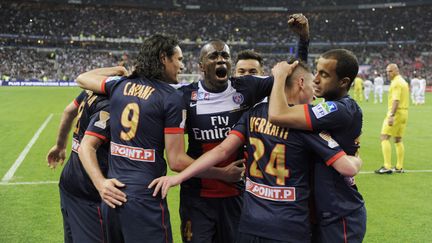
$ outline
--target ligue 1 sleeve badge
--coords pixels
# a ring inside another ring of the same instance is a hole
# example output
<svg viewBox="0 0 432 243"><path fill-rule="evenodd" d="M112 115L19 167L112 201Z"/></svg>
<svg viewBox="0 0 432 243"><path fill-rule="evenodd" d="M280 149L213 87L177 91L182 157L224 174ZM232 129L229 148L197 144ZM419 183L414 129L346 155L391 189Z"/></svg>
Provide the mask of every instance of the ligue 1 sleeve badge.
<svg viewBox="0 0 432 243"><path fill-rule="evenodd" d="M236 93L233 95L233 99L234 103L239 104L239 105L243 103L244 101L244 96L240 93Z"/></svg>

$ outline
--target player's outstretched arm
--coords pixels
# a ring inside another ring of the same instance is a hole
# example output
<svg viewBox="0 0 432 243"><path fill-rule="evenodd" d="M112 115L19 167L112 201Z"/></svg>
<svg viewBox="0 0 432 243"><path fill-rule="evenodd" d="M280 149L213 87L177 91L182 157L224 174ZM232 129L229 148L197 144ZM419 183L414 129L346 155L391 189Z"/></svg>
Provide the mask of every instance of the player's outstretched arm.
<svg viewBox="0 0 432 243"><path fill-rule="evenodd" d="M171 170L177 172L181 172L196 161L186 154L184 148L184 134L166 134L165 137L166 151L168 160L168 164ZM244 163L244 160L240 160L232 163L224 167L212 167L200 173L195 175L195 176L200 178L215 179L221 180L227 182L236 182L240 180L242 175L244 171L243 167L236 166Z"/></svg>
<svg viewBox="0 0 432 243"><path fill-rule="evenodd" d="M309 26L308 19L301 13L296 13L289 16L288 23L290 29L299 36L301 40L308 41L309 39Z"/></svg>
<svg viewBox="0 0 432 243"><path fill-rule="evenodd" d="M285 85L287 77L291 75L298 63L297 61L292 64L287 64L289 63L285 62L280 62L273 67L272 72L274 77L274 81L270 97L269 108L269 119L271 123L280 126L293 128L307 130L311 130L306 120L306 117L304 109L304 105L300 105L288 106L287 99L285 92Z"/></svg>
<svg viewBox="0 0 432 243"><path fill-rule="evenodd" d="M49 151L46 158L47 158L48 165L51 169L55 169L58 164L62 165L66 157L66 150L68 135L71 129L74 118L77 116L78 108L72 101L70 104L66 106L62 115L59 127L56 143Z"/></svg>
<svg viewBox="0 0 432 243"><path fill-rule="evenodd" d="M303 61L307 63L308 56L309 38L309 27L308 20L304 15L300 13L296 13L289 16L288 24L291 30L299 36L299 39L297 49L297 53L296 57Z"/></svg>
<svg viewBox="0 0 432 243"><path fill-rule="evenodd" d="M161 190L162 198L165 198L168 192L169 188L175 186L192 177L227 159L230 155L236 151L243 143L241 139L235 135L229 135L223 142L211 150L207 152L201 156L194 162L180 173L176 175L172 176L166 176L158 178L152 181L148 187L153 188L154 186L154 191L153 196L156 196ZM171 154L169 146L173 146L168 143L167 135L172 136L174 135L170 134L166 134L166 140L165 138L166 143L168 162L170 165L171 156L176 156L175 154Z"/></svg>
<svg viewBox="0 0 432 243"><path fill-rule="evenodd" d="M102 85L103 81L108 77L113 76L127 76L128 72L125 67L121 66L115 66L117 67L100 68L91 70L87 72L80 74L76 79L77 84L82 88L85 89L90 90L96 93L103 94Z"/></svg>
<svg viewBox="0 0 432 243"><path fill-rule="evenodd" d="M79 153L79 157L86 171L99 193L103 201L108 205L113 208L120 206L127 201L125 193L118 189L118 188L126 186L116 179L106 179L102 173L99 166L97 159L96 151L104 142L103 140L95 136L85 135L82 140L80 146Z"/></svg>
<svg viewBox="0 0 432 243"><path fill-rule="evenodd" d="M357 175L360 170L363 162L359 157L347 155L343 155L345 156L342 156L338 159L332 164L333 168L337 170L341 175L351 177Z"/></svg>

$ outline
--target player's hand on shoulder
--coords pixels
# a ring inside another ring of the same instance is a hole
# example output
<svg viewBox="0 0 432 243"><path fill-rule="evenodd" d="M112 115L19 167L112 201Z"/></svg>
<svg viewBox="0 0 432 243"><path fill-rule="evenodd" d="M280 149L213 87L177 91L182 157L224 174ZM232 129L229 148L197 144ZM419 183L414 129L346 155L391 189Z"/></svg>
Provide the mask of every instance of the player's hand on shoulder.
<svg viewBox="0 0 432 243"><path fill-rule="evenodd" d="M121 182L114 178L112 179L105 179L97 188L102 199L107 205L113 208L117 206L121 206L123 203L127 202L126 196L127 195L118 188L120 188L125 186L125 184L121 183Z"/></svg>
<svg viewBox="0 0 432 243"><path fill-rule="evenodd" d="M296 13L289 16L288 23L289 26L292 31L299 35L301 39L305 40L309 40L309 28L308 19L304 15L300 13Z"/></svg>
<svg viewBox="0 0 432 243"><path fill-rule="evenodd" d="M180 178L176 175L172 176L165 176L154 179L149 185L148 188L152 188L154 187L153 197L156 197L159 193L160 191L162 199L166 197L168 192L171 187L178 185L182 182Z"/></svg>
<svg viewBox="0 0 432 243"><path fill-rule="evenodd" d="M245 170L245 166L244 165L245 161L246 160L242 159L233 162L223 168L224 170L224 175L223 179L225 182L229 182L231 183L240 181L244 174Z"/></svg>
<svg viewBox="0 0 432 243"><path fill-rule="evenodd" d="M66 157L66 149L64 148L60 148L56 145L54 145L49 151L47 155L48 168L55 169L58 164L63 165L63 163Z"/></svg>

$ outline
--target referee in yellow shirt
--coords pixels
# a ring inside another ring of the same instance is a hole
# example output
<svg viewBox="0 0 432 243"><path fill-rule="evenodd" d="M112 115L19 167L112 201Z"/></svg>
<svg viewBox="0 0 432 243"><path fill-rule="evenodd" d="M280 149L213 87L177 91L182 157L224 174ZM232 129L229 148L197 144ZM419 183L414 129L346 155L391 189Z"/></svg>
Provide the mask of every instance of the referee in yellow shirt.
<svg viewBox="0 0 432 243"><path fill-rule="evenodd" d="M384 160L384 165L379 169L374 172L380 174L403 173L404 151L404 146L402 140L406 126L408 117L409 95L409 88L408 84L399 73L399 67L395 64L389 64L386 69L387 75L391 82L388 97L388 112L386 117L384 120L381 133L381 144ZM391 145L389 140L393 135L395 143L397 159L396 167L392 168L391 163Z"/></svg>
<svg viewBox="0 0 432 243"><path fill-rule="evenodd" d="M359 76L357 76L354 80L353 84L354 86L354 99L358 102L362 102L363 98L363 87L364 83L363 79Z"/></svg>

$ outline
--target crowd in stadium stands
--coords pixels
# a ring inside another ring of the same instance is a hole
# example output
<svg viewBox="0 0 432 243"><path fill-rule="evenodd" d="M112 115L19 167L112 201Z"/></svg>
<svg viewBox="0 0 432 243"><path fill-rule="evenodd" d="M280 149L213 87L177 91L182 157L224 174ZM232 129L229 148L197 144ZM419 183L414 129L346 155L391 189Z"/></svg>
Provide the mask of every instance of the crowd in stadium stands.
<svg viewBox="0 0 432 243"><path fill-rule="evenodd" d="M371 4L383 3L396 2L391 0L379 0L381 1L373 0L361 0L363 1L355 0L316 0L312 1L300 0L292 0L288 1L284 0L272 0L268 1L256 0L226 0L212 1L190 0L178 0L177 2L184 5L202 5L204 4L208 6L233 6L238 5L242 6L263 7L289 7L294 5L303 7L318 6L335 6L348 5Z"/></svg>
<svg viewBox="0 0 432 243"><path fill-rule="evenodd" d="M270 68L275 62L285 59L288 48L282 50L279 46L294 46L298 38L288 30L286 23L289 13L283 12L238 12L151 10L140 8L33 3L0 3L0 55L2 64L0 68L0 77L5 74L15 79L42 79L71 80L84 70L126 62L124 52L128 53L127 61L133 59L133 55L137 50L138 44L128 43L91 42L70 42L71 36L127 38L144 38L156 33L175 35L186 43L190 40L198 43L185 47L186 73L199 73L197 55L200 41L206 41L215 38L233 42L247 42L247 45L233 45L234 52L247 48L254 48L265 53L266 72L270 74ZM335 11L335 10L305 12L310 24L311 41L310 54L319 53L331 48L342 47L353 50L362 64L371 65L373 71L384 73L385 67L389 62L396 62L402 69L403 74L410 77L415 70L421 70L429 82L432 80L432 72L429 68L432 64L431 47L430 41L432 33L432 5L413 7ZM227 5L249 3L253 6L259 6L262 1L243 1L223 0ZM332 0L332 4L339 5L360 4L356 1ZM188 0L176 1L181 5L199 3L204 1ZM295 0L296 4L307 7L308 1ZM276 0L269 3L281 4L286 1ZM31 43L40 38L45 42ZM409 44L397 41L409 41ZM372 1L361 1L366 4ZM269 46L274 48L266 51Z"/></svg>
<svg viewBox="0 0 432 243"><path fill-rule="evenodd" d="M0 34L10 34L47 36L53 38L59 38L71 36L120 37L128 37L133 38L146 37L156 32L177 35L180 39L199 40L207 40L216 38L235 41L247 41L253 43L283 43L295 41L295 37L291 34L286 25L289 13L281 12L211 12L152 10L146 10L135 8L106 7L71 5L4 4L0 4ZM316 12L304 12L310 22L312 37L312 42L371 41L402 41L415 40L419 42L426 42L431 34L432 16L431 7L407 7L403 8L351 10Z"/></svg>
<svg viewBox="0 0 432 243"><path fill-rule="evenodd" d="M79 74L83 72L94 68L112 66L121 64L129 68L133 66L134 53L126 53L128 54L96 51L69 49L58 49L54 50L38 49L6 48L0 48L1 63L0 68L0 76L5 75L15 80L30 80L34 79L41 80L72 80ZM362 64L371 66L369 72L370 76L364 77L372 79L375 72L379 72L385 76L385 68L389 63L394 62L398 64L401 69L402 74L408 78L412 78L414 71L419 72L430 84L432 80L432 71L424 67L432 67L432 55L421 55L415 56L410 48L397 51L385 51L365 54L367 53L356 52L357 56ZM184 55L185 68L184 73L189 74L200 74L198 63L198 53L187 52ZM271 67L279 61L287 60L287 54L264 54L265 73L270 74ZM312 56L309 61L313 66L314 60ZM235 57L237 51L242 49L234 50L233 57Z"/></svg>

